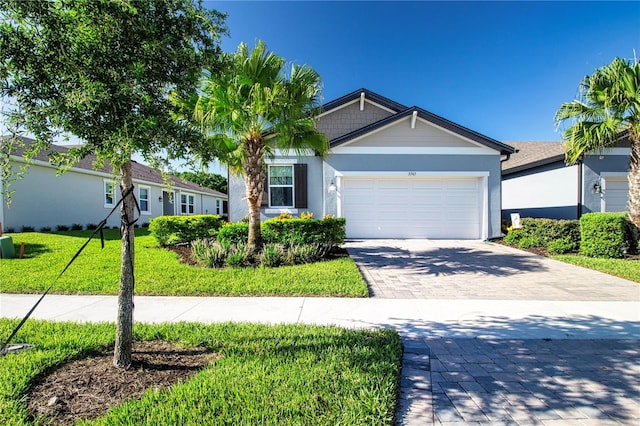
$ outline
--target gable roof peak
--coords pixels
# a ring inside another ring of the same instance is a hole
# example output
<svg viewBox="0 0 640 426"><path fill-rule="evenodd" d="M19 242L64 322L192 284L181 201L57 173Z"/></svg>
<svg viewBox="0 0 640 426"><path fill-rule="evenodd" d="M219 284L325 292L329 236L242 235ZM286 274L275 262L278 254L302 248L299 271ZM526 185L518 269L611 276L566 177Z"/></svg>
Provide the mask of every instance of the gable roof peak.
<svg viewBox="0 0 640 426"><path fill-rule="evenodd" d="M326 103L322 106L322 110L326 112L358 99L361 99L362 94L364 94L364 99L376 103L397 113L407 109L406 105L401 104L370 90L366 88L360 88L337 99Z"/></svg>

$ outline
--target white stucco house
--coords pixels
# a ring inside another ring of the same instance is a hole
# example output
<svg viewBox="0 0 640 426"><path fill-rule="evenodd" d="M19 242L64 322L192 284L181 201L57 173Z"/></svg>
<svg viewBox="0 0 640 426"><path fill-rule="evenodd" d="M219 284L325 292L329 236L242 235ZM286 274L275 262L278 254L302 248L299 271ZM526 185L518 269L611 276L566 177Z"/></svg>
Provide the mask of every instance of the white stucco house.
<svg viewBox="0 0 640 426"><path fill-rule="evenodd" d="M582 214L592 212L623 212L627 210L628 196L628 173L631 150L627 134L622 134L616 146L605 151L587 154L576 165L569 165L565 163L564 147L562 142L507 142L519 151L502 164L502 192L503 218L508 220L511 213L519 213L521 217L564 219L578 219Z"/></svg>
<svg viewBox="0 0 640 426"><path fill-rule="evenodd" d="M53 151L66 152L67 148L53 144L50 149L41 153L33 161L24 177L11 183L9 189L13 191L10 206L4 196L0 208L0 220L3 231L10 230L19 231L24 227L29 227L39 230L43 228L54 228L59 225L70 226L74 224L84 225L98 223L113 209L121 194L109 164L100 170L94 170L93 165L95 158L87 157L63 174L58 176L55 167L49 163L49 153ZM140 218L137 223L141 225L149 222L151 218L165 215L226 214L227 195L172 176L170 190L164 182L161 173L146 165L134 161L132 169L135 194L141 210ZM26 163L20 152L16 152L9 158L15 171ZM106 226L119 226L120 214L113 214ZM26 144L33 141L25 138Z"/></svg>
<svg viewBox="0 0 640 426"><path fill-rule="evenodd" d="M273 159L266 159L268 174L261 215L265 219L287 212L295 215L307 211L320 218L327 214L346 218L347 238L448 238L483 239L500 236L501 192L500 163L516 150L511 147L417 107L407 107L366 89L360 89L324 105L316 127L326 134L330 144L330 150L324 160L310 151L307 156L297 156L292 153L278 152ZM248 212L243 178L239 175L229 175L229 220L240 221Z"/></svg>

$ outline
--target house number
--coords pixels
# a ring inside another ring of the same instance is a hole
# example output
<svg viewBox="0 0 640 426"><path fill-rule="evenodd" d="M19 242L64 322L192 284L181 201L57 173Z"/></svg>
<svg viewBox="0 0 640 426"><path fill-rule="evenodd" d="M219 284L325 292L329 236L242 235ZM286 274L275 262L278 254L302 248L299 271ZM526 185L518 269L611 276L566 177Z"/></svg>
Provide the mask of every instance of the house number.
<svg viewBox="0 0 640 426"><path fill-rule="evenodd" d="M410 172L408 172L408 176L416 176L417 174L416 172L412 171Z"/></svg>

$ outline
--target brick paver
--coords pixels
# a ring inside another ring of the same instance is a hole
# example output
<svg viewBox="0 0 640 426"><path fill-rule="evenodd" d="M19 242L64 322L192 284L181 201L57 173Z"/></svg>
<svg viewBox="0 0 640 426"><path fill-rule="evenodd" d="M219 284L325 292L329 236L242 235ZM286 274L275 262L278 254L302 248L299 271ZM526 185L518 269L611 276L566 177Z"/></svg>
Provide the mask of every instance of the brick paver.
<svg viewBox="0 0 640 426"><path fill-rule="evenodd" d="M411 299L461 299L516 300L597 301L640 301L640 286L632 282L595 271L567 264L495 243L487 243L480 241L432 240L364 240L347 242L346 246L351 256L357 264L369 286L371 297Z"/></svg>
<svg viewBox="0 0 640 426"><path fill-rule="evenodd" d="M431 338L427 327L423 329L421 338L406 339L401 386L400 409L397 418L398 425L640 425L640 357L638 336L629 335L636 340L557 340L528 338L528 327L519 327L518 339L476 338ZM496 244L477 241L369 240L348 242L347 247L369 286L373 298L495 300L570 301L627 302L640 301L640 284ZM537 330L543 324L551 330L559 319L538 317L534 326ZM516 327L509 323L499 323L496 327ZM592 325L585 318L584 328Z"/></svg>
<svg viewBox="0 0 640 426"><path fill-rule="evenodd" d="M498 424L521 425L582 425L599 424L640 425L640 348L635 340L590 340L474 339L426 338L406 341L398 425L449 425Z"/></svg>

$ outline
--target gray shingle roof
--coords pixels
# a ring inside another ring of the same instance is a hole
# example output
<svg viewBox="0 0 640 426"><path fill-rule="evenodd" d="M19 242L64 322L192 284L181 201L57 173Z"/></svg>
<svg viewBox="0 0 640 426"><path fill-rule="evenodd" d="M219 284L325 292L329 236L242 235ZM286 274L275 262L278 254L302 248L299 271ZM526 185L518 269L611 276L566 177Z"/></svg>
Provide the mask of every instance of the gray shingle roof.
<svg viewBox="0 0 640 426"><path fill-rule="evenodd" d="M555 141L557 142L505 142L509 145L515 148L518 152L512 154L508 160L502 163L502 174L505 175L517 172L522 170L544 165L560 161L564 161L564 143Z"/></svg>
<svg viewBox="0 0 640 426"><path fill-rule="evenodd" d="M507 142L507 144L512 146L519 151L512 155L508 161L502 162L502 174L503 176L529 169L557 162L564 162L565 157L564 142L560 141L546 142L524 142ZM618 142L614 145L617 147L631 147L631 142L627 131L620 132Z"/></svg>
<svg viewBox="0 0 640 426"><path fill-rule="evenodd" d="M132 164L132 179L161 185L165 184L160 172L146 165L133 161ZM196 184L192 182L184 180L176 176L168 175L172 187L187 190L203 193L224 198L228 195ZM54 151L63 153L68 152L68 148L60 145L50 145L49 149L40 152L35 159L44 162L49 162L49 154ZM95 171L93 164L96 158L95 156L87 156L78 162L74 167L76 168ZM98 170L103 173L112 174L112 166L107 162L103 168ZM23 156L23 149L19 148L13 155L19 157ZM23 137L21 138L27 145L33 142L33 139Z"/></svg>

